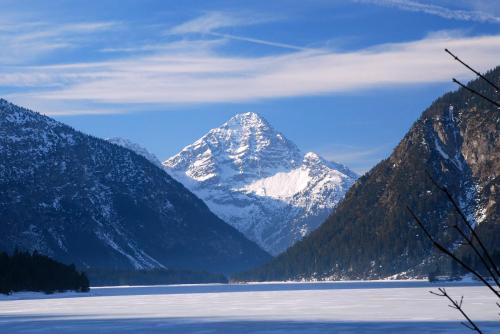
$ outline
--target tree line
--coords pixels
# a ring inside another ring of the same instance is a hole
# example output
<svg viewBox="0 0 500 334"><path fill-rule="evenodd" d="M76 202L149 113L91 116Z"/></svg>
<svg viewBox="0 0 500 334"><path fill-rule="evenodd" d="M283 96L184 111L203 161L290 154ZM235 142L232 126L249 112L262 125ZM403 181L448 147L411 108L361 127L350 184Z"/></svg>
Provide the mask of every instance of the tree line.
<svg viewBox="0 0 500 334"><path fill-rule="evenodd" d="M228 283L228 279L224 275L202 271L178 270L174 269L154 268L155 269L141 270L109 269L92 269L86 270L86 273L92 283L93 286L105 286L128 285L155 285L178 284L193 284L216 283Z"/></svg>
<svg viewBox="0 0 500 334"><path fill-rule="evenodd" d="M85 273L77 271L74 265L67 265L56 261L35 251L32 253L17 250L11 255L4 252L0 252L0 293L7 294L22 291L34 291L48 293L61 292L70 290L80 292L85 292L89 291L89 281Z"/></svg>

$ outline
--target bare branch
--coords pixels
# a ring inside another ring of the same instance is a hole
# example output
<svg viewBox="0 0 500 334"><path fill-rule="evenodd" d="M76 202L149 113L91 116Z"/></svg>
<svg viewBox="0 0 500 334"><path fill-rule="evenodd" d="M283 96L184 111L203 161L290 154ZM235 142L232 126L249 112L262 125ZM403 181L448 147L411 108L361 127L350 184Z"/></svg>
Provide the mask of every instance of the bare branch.
<svg viewBox="0 0 500 334"><path fill-rule="evenodd" d="M464 232L458 225L454 225L454 227L462 237L473 250L475 253L479 258L495 282L498 288L499 287L500 289L500 283L498 279L493 272L488 264L488 263L485 258L481 255L479 251L472 241Z"/></svg>
<svg viewBox="0 0 500 334"><path fill-rule="evenodd" d="M481 334L483 333L480 329L473 321L465 312L462 308L463 301L463 297L462 295L459 303L458 301L453 299L447 292L445 288L439 288L439 293L432 291L430 291L430 293L438 296L447 298L451 305L447 305L451 308L458 310L467 321L467 323L463 322L461 322L464 326L476 332Z"/></svg>
<svg viewBox="0 0 500 334"><path fill-rule="evenodd" d="M414 212L407 206L408 211L427 237L437 249L448 256L453 260L475 276L500 299L500 273L495 263L477 234L474 227L470 224L460 207L446 187L442 187L435 181L426 169L426 174L437 188L444 192L456 211L460 216L470 232L471 238L456 224L454 227L466 243L470 246L486 268L490 275L494 280L498 289L497 290L478 272L459 258L434 238ZM465 327L478 333L483 334L479 328L469 317L462 308L464 296L462 295L459 301L454 299L449 296L445 288L439 288L438 292L430 291L430 293L438 296L447 298L450 303L448 307L458 310L468 322L460 322ZM460 59L447 49L444 49L447 53L486 82L495 89L495 93L499 93L500 89L497 85L482 75ZM453 81L466 90L478 96L491 103L500 109L500 104L477 91L463 84L453 77ZM474 238L483 252L483 255L474 243ZM500 308L500 303L496 301L496 305ZM459 244L464 245L463 241Z"/></svg>
<svg viewBox="0 0 500 334"><path fill-rule="evenodd" d="M445 52L446 52L452 56L452 57L463 65L474 73L478 76L484 80L494 88L497 92L500 91L500 88L494 83L482 75L482 74L475 70L467 64L464 62L450 51L448 50L450 49L445 48Z"/></svg>
<svg viewBox="0 0 500 334"><path fill-rule="evenodd" d="M407 205L407 209L409 212L428 238L438 250L452 258L453 260L459 264L465 269L470 272L475 276L486 286L500 299L500 292L495 289L486 279L475 270L467 264L460 259L446 248L434 239L421 221Z"/></svg>
<svg viewBox="0 0 500 334"><path fill-rule="evenodd" d="M498 108L500 108L500 103L497 102L489 98L473 89L469 87L468 87L456 79L454 78L451 80L456 83L462 87L463 88L476 95L477 95L482 98L493 104Z"/></svg>
<svg viewBox="0 0 500 334"><path fill-rule="evenodd" d="M500 277L500 272L492 258L486 248L477 234L475 230L469 222L459 206L447 188L438 184L436 180L431 175L428 170L425 170L426 175L427 175L436 188L440 190L446 195L448 199L452 204L455 210L459 215L469 230L472 236L471 241L472 243L475 239L479 245L487 261L483 261L483 263L487 268L492 269L496 274L496 276L492 274L492 276L496 283L498 288L500 288L500 285L497 278Z"/></svg>
<svg viewBox="0 0 500 334"><path fill-rule="evenodd" d="M467 323L466 323L462 321L461 324L468 328L468 329L475 330L474 327L473 327Z"/></svg>

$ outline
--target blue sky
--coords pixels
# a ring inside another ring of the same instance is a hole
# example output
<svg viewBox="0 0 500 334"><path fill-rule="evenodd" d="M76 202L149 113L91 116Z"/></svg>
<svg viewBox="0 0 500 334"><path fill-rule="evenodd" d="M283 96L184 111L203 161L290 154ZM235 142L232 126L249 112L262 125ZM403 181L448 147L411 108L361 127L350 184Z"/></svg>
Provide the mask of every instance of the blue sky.
<svg viewBox="0 0 500 334"><path fill-rule="evenodd" d="M125 137L141 144L164 160L237 113L251 111L260 113L304 151L314 151L329 159L344 163L362 173L387 156L424 109L441 94L456 87L449 81L453 76L467 81L473 76L442 51L447 46L482 71L500 64L500 1L412 1L408 0L310 1L108 1L0 1L0 96L53 117L85 132L101 137Z"/></svg>

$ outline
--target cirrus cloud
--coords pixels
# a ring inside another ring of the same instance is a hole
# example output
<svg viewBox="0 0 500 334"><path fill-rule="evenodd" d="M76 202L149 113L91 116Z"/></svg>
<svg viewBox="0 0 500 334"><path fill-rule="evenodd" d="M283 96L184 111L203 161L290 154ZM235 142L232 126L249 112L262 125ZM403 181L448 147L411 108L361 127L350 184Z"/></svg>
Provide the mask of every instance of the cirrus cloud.
<svg viewBox="0 0 500 334"><path fill-rule="evenodd" d="M297 51L284 54L260 57L232 57L219 54L208 44L203 41L191 41L192 47L175 48L149 56L132 57L104 62L70 64L59 66L32 67L16 72L0 75L0 85L22 85L33 88L44 87L43 91L36 91L19 94L42 100L91 101L98 103L152 103L169 104L235 102L287 97L315 95L353 91L370 88L449 81L451 77L470 78L470 73L443 53L445 47L455 51L464 59L470 60L477 68L484 71L497 65L500 52L500 35L465 37L440 33L417 41L380 45L371 48L342 53L311 51Z"/></svg>
<svg viewBox="0 0 500 334"><path fill-rule="evenodd" d="M397 8L397 9L415 12L420 12L441 17L447 19L495 23L500 23L500 17L493 14L482 11L474 10L468 10L452 9L442 6L434 4L426 3L410 0L354 0L355 2L372 4L381 6ZM477 4L481 2L476 0Z"/></svg>

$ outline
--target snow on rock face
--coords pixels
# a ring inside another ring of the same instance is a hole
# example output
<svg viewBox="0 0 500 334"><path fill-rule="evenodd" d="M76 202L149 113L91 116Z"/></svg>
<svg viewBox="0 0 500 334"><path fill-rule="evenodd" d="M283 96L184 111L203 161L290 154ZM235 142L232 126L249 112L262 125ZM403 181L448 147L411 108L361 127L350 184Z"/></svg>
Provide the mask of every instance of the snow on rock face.
<svg viewBox="0 0 500 334"><path fill-rule="evenodd" d="M265 119L254 113L243 113L235 116L221 126L211 130L205 135L163 163L169 173L206 202L210 209L227 222L235 227L270 253L278 254L318 226L332 210L355 180L357 175L344 166L326 161L313 152L303 154L296 145L272 127Z"/></svg>
<svg viewBox="0 0 500 334"><path fill-rule="evenodd" d="M291 168L298 167L302 157L297 147L276 131L264 120L254 113L247 113L237 115L218 128L213 129L200 139L183 149L180 153L164 162L165 167L178 171L183 170L184 174L191 179L200 182L243 181L273 175L278 171L287 171Z"/></svg>
<svg viewBox="0 0 500 334"><path fill-rule="evenodd" d="M259 179L253 182L240 189L247 192L252 193L258 196L266 196L277 199L282 199L284 200L289 199L299 192L305 189L311 180L308 169L303 168L292 169L290 172L280 172L270 177Z"/></svg>

